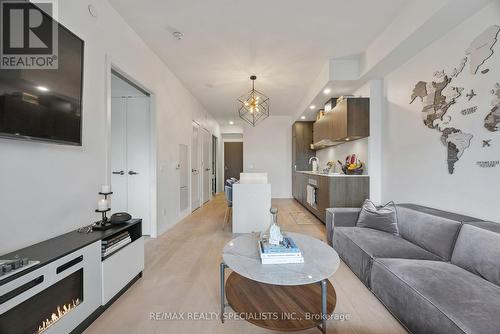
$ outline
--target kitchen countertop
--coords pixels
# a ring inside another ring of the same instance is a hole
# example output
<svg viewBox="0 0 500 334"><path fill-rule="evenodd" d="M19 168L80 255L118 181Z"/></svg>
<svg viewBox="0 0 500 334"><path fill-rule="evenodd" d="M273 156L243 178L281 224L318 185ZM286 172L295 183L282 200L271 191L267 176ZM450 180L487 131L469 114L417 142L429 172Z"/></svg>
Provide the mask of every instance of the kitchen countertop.
<svg viewBox="0 0 500 334"><path fill-rule="evenodd" d="M324 173L309 171L296 171L296 172L304 174L319 176L332 177L369 177L369 175L352 175L338 174L328 173Z"/></svg>

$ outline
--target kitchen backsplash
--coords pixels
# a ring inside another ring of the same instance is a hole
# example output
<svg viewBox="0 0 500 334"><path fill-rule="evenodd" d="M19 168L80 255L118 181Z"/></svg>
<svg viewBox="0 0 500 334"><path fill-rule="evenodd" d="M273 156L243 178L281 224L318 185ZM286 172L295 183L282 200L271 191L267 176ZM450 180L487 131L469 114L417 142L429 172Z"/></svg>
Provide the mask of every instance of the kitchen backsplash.
<svg viewBox="0 0 500 334"><path fill-rule="evenodd" d="M326 164L330 161L335 161L339 160L343 162L345 161L346 156L354 153L365 165L363 174L368 174L368 170L369 166L367 165L368 155L368 138L361 139L335 146L330 147L320 150L316 151L316 155L320 162L320 170L326 168ZM336 166L336 171L340 173L340 168L337 162Z"/></svg>

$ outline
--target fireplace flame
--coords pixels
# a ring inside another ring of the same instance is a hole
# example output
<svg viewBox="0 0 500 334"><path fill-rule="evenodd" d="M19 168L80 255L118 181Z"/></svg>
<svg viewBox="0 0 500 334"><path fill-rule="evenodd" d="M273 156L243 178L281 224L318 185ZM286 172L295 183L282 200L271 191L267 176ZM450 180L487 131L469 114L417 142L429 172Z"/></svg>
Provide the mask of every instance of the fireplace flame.
<svg viewBox="0 0 500 334"><path fill-rule="evenodd" d="M63 306L58 306L56 311L48 318L47 319L42 321L42 322L39 326L37 332L36 330L34 334L40 334L44 332L51 326L65 315L75 308L77 306L80 304L80 300L78 298L73 300L70 303L62 305Z"/></svg>

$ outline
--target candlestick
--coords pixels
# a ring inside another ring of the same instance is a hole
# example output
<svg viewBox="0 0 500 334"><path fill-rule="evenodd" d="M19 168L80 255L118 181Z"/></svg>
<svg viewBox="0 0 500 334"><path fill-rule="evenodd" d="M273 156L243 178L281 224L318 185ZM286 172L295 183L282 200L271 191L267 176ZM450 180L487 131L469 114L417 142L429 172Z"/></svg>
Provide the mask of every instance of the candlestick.
<svg viewBox="0 0 500 334"><path fill-rule="evenodd" d="M111 192L111 188L110 185L106 184L102 184L104 185L101 185L101 193L106 194L107 194Z"/></svg>
<svg viewBox="0 0 500 334"><path fill-rule="evenodd" d="M99 194L104 196L104 198L99 200L97 206L96 212L101 213L102 219L92 225L92 230L103 231L108 229L114 226L109 222L106 214L111 210L108 198L112 193L110 185L101 185L101 190Z"/></svg>
<svg viewBox="0 0 500 334"><path fill-rule="evenodd" d="M106 199L102 199L98 201L98 203L97 207L99 211L104 211L108 209L108 201Z"/></svg>

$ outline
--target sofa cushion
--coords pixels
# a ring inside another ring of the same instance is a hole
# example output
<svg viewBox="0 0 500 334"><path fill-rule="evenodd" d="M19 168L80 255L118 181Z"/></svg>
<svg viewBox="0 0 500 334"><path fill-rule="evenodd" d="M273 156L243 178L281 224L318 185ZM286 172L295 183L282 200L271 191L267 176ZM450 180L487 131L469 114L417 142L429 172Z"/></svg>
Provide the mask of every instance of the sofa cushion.
<svg viewBox="0 0 500 334"><path fill-rule="evenodd" d="M438 215L431 211L418 209L418 207L408 207L404 205L398 205L397 208L399 231L401 236L407 240L437 255L443 260L448 261L450 260L454 244L461 226L461 221L445 215Z"/></svg>
<svg viewBox="0 0 500 334"><path fill-rule="evenodd" d="M480 276L493 283L500 286L500 234L498 233L471 225L464 224L459 234L451 260L452 263Z"/></svg>
<svg viewBox="0 0 500 334"><path fill-rule="evenodd" d="M449 263L438 261L395 259L376 259L373 265L371 281L373 292L403 323L413 334L424 333L428 334L465 333L496 333L500 327L500 288L493 284L459 267Z"/></svg>
<svg viewBox="0 0 500 334"><path fill-rule="evenodd" d="M365 228L351 227L335 227L333 246L343 260L360 279L366 286L370 287L370 274L373 257L382 257L439 260L439 257L417 246L398 236L377 230Z"/></svg>
<svg viewBox="0 0 500 334"><path fill-rule="evenodd" d="M371 200L367 199L364 202L359 215L356 226L366 228L370 228L378 230L397 235L399 234L397 219L396 207L394 202L390 202L381 207L377 207Z"/></svg>
<svg viewBox="0 0 500 334"><path fill-rule="evenodd" d="M415 204L407 203L401 203L397 205L403 207L411 209L432 215L464 223L467 222L478 222L483 220L477 218L456 213L437 209L424 206Z"/></svg>
<svg viewBox="0 0 500 334"><path fill-rule="evenodd" d="M465 224L474 226L490 231L498 233L500 233L500 223L491 222L485 221L479 221L475 222L466 222Z"/></svg>
<svg viewBox="0 0 500 334"><path fill-rule="evenodd" d="M355 227L360 212L360 208L327 208L326 211L326 225L327 241L329 245L333 245L333 236L335 227Z"/></svg>

